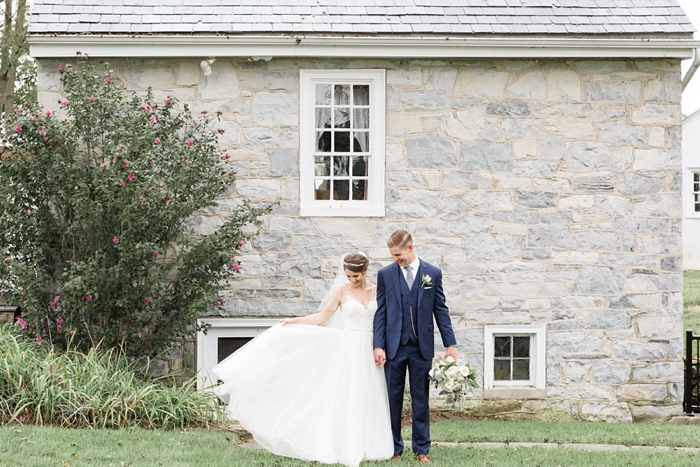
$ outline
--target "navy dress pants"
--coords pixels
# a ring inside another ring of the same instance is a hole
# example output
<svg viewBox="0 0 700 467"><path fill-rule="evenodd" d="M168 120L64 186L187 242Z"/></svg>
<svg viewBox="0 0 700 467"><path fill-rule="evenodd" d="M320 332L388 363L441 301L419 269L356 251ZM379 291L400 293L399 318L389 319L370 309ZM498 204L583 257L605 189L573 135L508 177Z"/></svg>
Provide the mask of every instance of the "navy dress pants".
<svg viewBox="0 0 700 467"><path fill-rule="evenodd" d="M401 419L403 404L406 375L407 369L409 374L409 381L412 404L412 447L415 455L428 454L430 446L429 414L429 384L428 373L432 366L432 360L424 359L417 344L409 343L405 345L400 344L395 357L387 362L384 367L388 390L392 433L394 441L394 455L402 455L404 445L401 433Z"/></svg>

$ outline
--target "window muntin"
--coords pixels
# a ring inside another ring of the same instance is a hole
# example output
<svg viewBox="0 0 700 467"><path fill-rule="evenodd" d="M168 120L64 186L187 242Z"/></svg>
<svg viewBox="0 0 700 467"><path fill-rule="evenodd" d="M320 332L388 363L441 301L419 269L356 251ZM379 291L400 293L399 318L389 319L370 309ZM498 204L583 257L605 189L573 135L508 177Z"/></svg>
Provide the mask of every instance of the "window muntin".
<svg viewBox="0 0 700 467"><path fill-rule="evenodd" d="M301 116L300 135L301 153L300 198L302 215L344 216L384 216L384 139L384 70L301 70Z"/></svg>
<svg viewBox="0 0 700 467"><path fill-rule="evenodd" d="M531 336L494 336L494 381L530 381L531 341Z"/></svg>

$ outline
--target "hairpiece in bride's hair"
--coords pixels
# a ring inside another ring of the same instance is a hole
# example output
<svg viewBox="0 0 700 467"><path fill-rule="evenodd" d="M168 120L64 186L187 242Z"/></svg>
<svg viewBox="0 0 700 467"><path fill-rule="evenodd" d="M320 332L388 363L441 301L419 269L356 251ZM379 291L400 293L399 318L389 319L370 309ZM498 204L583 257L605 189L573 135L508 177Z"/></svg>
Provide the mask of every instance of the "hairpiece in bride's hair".
<svg viewBox="0 0 700 467"><path fill-rule="evenodd" d="M366 270L369 263L369 261L365 254L360 252L355 253L350 253L345 255L343 259L343 267L354 272L362 272Z"/></svg>

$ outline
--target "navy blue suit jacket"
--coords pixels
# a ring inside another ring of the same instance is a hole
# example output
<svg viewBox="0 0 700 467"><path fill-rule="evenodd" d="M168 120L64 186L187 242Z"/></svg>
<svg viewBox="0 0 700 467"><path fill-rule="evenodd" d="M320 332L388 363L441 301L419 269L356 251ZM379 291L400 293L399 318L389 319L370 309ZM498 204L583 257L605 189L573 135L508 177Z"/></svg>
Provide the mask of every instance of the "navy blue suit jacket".
<svg viewBox="0 0 700 467"><path fill-rule="evenodd" d="M417 320L417 328L418 340L422 356L427 360L432 359L434 355L434 321L440 332L444 346L456 345L456 341L449 315L449 310L445 303L445 298L442 282L442 273L440 269L420 259L419 271L415 276L415 281L419 281ZM388 359L393 359L400 344L402 328L402 318L401 281L406 282L398 262L394 263L379 270L377 278L377 300L378 308L374 318L374 325L373 334L374 348L384 348ZM422 283L425 276L430 277L431 285Z"/></svg>

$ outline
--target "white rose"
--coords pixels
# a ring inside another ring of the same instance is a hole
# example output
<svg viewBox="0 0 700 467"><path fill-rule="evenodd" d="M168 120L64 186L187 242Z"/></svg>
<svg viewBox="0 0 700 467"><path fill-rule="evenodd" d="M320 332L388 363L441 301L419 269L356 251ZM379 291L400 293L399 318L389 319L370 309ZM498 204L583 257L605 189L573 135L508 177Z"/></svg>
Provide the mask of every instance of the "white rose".
<svg viewBox="0 0 700 467"><path fill-rule="evenodd" d="M456 379L459 373L459 369L458 368L453 366L446 371L445 375L446 375L448 379L452 380Z"/></svg>
<svg viewBox="0 0 700 467"><path fill-rule="evenodd" d="M464 366L461 366L459 370L460 374L465 377L465 378L469 376L470 370L468 367Z"/></svg>
<svg viewBox="0 0 700 467"><path fill-rule="evenodd" d="M450 356L449 356L444 360L449 363L455 362L454 358Z"/></svg>

